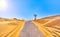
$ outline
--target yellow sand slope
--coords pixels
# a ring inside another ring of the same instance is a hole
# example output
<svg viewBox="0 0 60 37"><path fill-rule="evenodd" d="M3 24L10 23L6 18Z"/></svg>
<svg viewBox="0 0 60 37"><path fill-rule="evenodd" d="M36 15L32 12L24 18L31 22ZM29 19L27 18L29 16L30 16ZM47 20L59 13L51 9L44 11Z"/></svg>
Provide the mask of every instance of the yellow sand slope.
<svg viewBox="0 0 60 37"><path fill-rule="evenodd" d="M32 21L37 27L38 25L38 29L43 33L45 37L60 37L60 15L56 16L53 16L40 19L36 20L37 21Z"/></svg>
<svg viewBox="0 0 60 37"><path fill-rule="evenodd" d="M25 21L21 20L7 20L1 21L1 18L0 21L0 37L17 37L21 34L20 33L24 26Z"/></svg>

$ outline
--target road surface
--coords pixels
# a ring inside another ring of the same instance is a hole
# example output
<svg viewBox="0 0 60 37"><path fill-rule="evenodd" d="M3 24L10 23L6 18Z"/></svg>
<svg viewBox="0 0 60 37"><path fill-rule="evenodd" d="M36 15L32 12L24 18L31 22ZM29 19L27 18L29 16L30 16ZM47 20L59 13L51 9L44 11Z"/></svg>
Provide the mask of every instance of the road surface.
<svg viewBox="0 0 60 37"><path fill-rule="evenodd" d="M45 36L41 33L42 32L38 30L37 26L35 26L31 21L27 21L29 22L26 22L24 27L22 31L21 32L19 37L43 37Z"/></svg>

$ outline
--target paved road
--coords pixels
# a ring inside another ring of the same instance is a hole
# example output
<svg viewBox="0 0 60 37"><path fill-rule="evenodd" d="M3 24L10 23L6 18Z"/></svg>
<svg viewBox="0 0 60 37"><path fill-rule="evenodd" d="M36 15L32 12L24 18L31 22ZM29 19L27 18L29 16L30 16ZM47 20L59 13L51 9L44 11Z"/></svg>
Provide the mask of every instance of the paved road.
<svg viewBox="0 0 60 37"><path fill-rule="evenodd" d="M36 27L31 21L27 21L29 22L26 22L24 27L19 37L44 37L42 33L37 29L37 25Z"/></svg>

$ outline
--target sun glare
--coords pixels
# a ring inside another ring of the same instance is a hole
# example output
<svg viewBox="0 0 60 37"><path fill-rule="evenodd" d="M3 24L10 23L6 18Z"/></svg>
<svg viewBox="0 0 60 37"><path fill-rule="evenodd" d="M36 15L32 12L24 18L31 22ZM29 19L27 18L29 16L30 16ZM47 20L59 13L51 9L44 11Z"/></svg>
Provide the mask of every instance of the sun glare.
<svg viewBox="0 0 60 37"><path fill-rule="evenodd" d="M0 0L0 9L4 9L3 10L7 8L7 4L6 0Z"/></svg>

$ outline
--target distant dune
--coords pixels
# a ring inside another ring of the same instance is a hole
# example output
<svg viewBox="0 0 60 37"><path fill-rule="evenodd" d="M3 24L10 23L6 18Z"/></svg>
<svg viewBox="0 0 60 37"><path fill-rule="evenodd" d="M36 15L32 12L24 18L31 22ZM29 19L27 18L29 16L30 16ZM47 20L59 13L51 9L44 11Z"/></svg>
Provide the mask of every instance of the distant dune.
<svg viewBox="0 0 60 37"><path fill-rule="evenodd" d="M5 21L22 21L22 20L15 18L1 18L0 16L0 22Z"/></svg>
<svg viewBox="0 0 60 37"><path fill-rule="evenodd" d="M49 21L54 20L55 21L56 20L60 20L60 15L55 15L57 16L52 16L39 19L35 20L37 21L42 24L43 24Z"/></svg>

